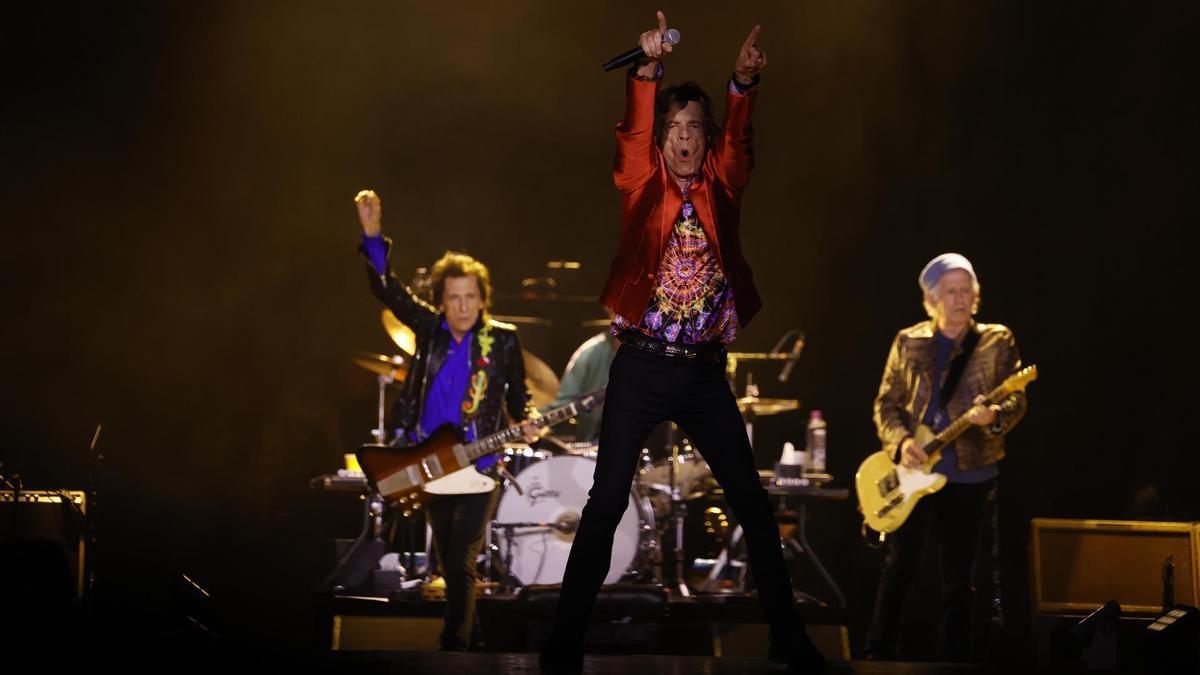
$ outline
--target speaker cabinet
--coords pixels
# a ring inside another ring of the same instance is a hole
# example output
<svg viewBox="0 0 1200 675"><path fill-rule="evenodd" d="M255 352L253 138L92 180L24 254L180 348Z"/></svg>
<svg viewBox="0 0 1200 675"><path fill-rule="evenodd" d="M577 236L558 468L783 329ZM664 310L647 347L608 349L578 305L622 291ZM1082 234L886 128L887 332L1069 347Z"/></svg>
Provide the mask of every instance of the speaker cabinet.
<svg viewBox="0 0 1200 675"><path fill-rule="evenodd" d="M61 588L66 595L79 599L83 597L85 568L84 561L86 537L84 530L86 499L84 491L29 490L17 492L6 490L0 492L0 578L6 591L21 594L40 594L44 597L52 597Z"/></svg>
<svg viewBox="0 0 1200 675"><path fill-rule="evenodd" d="M1159 615L1165 603L1200 604L1200 564L1200 524L1187 522L1161 522L1051 519L1035 518L1032 522L1031 553L1034 606L1035 612L1055 614L1087 613L1110 600L1118 600L1125 615ZM1172 597L1164 597L1168 587Z"/></svg>

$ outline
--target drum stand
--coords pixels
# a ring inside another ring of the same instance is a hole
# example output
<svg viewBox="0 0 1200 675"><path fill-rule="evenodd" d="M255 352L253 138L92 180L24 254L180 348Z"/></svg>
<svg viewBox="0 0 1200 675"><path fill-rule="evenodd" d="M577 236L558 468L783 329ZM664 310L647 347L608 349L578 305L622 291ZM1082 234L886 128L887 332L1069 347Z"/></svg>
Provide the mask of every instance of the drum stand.
<svg viewBox="0 0 1200 675"><path fill-rule="evenodd" d="M401 356L392 357L394 366L389 374L378 374L378 394L377 427L370 432L376 443L385 444L387 433L385 425L385 399L387 386L393 383L399 373L399 367L403 360Z"/></svg>
<svg viewBox="0 0 1200 675"><path fill-rule="evenodd" d="M742 529L739 524L730 534L702 586L704 592L741 594L746 591L747 560L733 555L742 537ZM748 441L753 448L754 439L754 426L757 416L752 408L742 413ZM757 397L759 393L758 387L753 381L753 372L747 372L745 397ZM730 381L730 387L736 390L736 360L731 358L727 366L727 375ZM732 582L727 587L726 582Z"/></svg>
<svg viewBox="0 0 1200 675"><path fill-rule="evenodd" d="M494 542L495 533L503 529L504 548L505 548L502 560L503 576L499 583L502 590L506 593L513 593L516 589L525 585L515 576L512 570L514 529L519 528L536 528L551 529L550 525L546 523L532 522L507 522L491 521L488 532L488 537L490 541L488 545L489 553L486 564L486 574L491 575L492 559L500 553Z"/></svg>
<svg viewBox="0 0 1200 675"><path fill-rule="evenodd" d="M671 454L669 469L670 507L668 519L673 523L674 544L673 548L674 562L674 588L682 598L692 597L693 593L688 585L684 571L684 523L686 518L687 508L682 492L678 484L679 443L677 441L677 428L674 423L670 423L670 432L667 436Z"/></svg>

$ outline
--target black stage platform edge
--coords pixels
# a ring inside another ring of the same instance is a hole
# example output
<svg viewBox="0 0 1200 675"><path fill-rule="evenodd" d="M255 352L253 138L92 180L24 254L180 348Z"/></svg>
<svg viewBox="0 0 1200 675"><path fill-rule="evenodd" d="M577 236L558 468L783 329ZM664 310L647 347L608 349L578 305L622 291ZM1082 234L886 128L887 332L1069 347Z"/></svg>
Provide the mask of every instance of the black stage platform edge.
<svg viewBox="0 0 1200 675"><path fill-rule="evenodd" d="M333 673L391 674L484 675L509 674L539 674L537 655L532 653L504 653L488 654L421 652L359 652L330 654L323 664L322 672ZM582 675L744 675L764 673L787 673L786 665L772 663L764 658L721 658L689 656L638 655L587 655ZM849 662L831 662L826 672L830 675L980 675L984 673L999 675L1030 675L1033 671L1026 669L999 671L975 665L853 661Z"/></svg>
<svg viewBox="0 0 1200 675"><path fill-rule="evenodd" d="M394 599L365 595L336 594L331 592L322 591L314 594L314 606L321 611L370 616L388 616L437 617L443 614L444 600ZM673 596L667 600L671 618L687 621L706 621L718 613L722 621L741 623L757 623L763 620L757 597L751 594L714 595L680 598ZM807 622L817 624L842 624L846 617L846 610L824 606L800 603L799 607ZM476 604L498 610L517 601L517 597L511 594L479 595Z"/></svg>
<svg viewBox="0 0 1200 675"><path fill-rule="evenodd" d="M604 591L597 600L596 617L588 632L588 651L599 654L650 653L713 657L753 656L766 647L767 629L755 595L711 595L687 598L657 596L656 607L636 608L625 591L611 597ZM441 601L322 594L314 596L315 633L326 648L338 651L400 650L415 651L435 649L445 603ZM476 609L489 652L529 652L540 648L551 627L547 613L557 599L553 589L538 589L535 603L527 603L512 595L479 596ZM800 605L820 650L832 659L851 657L844 610L812 605Z"/></svg>

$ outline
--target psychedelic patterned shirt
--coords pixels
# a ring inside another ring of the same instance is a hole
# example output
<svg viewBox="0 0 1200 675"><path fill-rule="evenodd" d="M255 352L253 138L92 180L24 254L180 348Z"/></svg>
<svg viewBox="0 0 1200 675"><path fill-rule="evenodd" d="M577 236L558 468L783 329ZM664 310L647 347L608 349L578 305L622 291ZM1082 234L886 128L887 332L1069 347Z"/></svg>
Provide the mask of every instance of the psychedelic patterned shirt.
<svg viewBox="0 0 1200 675"><path fill-rule="evenodd" d="M731 288L723 274L718 259L711 249L685 188L683 192L683 203L662 258L656 279L656 288L640 321L636 326L619 314L613 319L612 330L614 334L633 328L649 336L669 343L698 344L715 341L727 344L734 340L738 324L737 315Z"/></svg>

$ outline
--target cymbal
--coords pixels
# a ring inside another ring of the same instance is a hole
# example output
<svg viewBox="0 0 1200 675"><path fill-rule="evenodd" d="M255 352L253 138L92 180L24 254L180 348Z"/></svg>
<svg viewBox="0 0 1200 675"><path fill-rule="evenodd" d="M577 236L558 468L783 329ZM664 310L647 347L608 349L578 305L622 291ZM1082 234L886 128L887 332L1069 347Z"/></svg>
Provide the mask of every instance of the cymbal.
<svg viewBox="0 0 1200 675"><path fill-rule="evenodd" d="M391 311L385 308L382 312L382 320L385 330L389 335L395 344L409 356L414 355L416 350L415 339L415 335L411 329L397 319Z"/></svg>
<svg viewBox="0 0 1200 675"><path fill-rule="evenodd" d="M527 316L505 315L491 315L493 319L506 323L510 323L516 325L538 325L550 327L554 326L553 321L544 318Z"/></svg>
<svg viewBox="0 0 1200 675"><path fill-rule="evenodd" d="M362 351L352 352L351 361L357 365L378 375L389 376L393 378L392 384L397 386L402 383L408 371L410 363L408 356L389 356Z"/></svg>
<svg viewBox="0 0 1200 675"><path fill-rule="evenodd" d="M525 367L526 385L536 407L541 408L546 406L556 398L559 384L558 378L554 371L542 360L527 350L522 349L522 354Z"/></svg>
<svg viewBox="0 0 1200 675"><path fill-rule="evenodd" d="M743 414L748 413L758 416L771 415L800 409L800 401L793 399L781 399L761 398L753 396L746 396L737 399L738 408Z"/></svg>
<svg viewBox="0 0 1200 675"><path fill-rule="evenodd" d="M612 323L612 319L606 318L594 319L581 322L581 326L587 328L608 328Z"/></svg>

